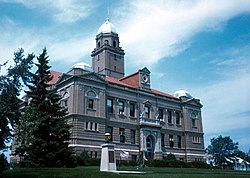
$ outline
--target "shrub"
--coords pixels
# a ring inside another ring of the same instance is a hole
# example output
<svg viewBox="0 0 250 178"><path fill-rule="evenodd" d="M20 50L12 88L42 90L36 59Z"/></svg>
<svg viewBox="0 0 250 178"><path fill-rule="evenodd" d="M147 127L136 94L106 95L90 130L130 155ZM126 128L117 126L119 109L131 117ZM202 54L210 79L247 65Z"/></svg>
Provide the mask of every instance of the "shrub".
<svg viewBox="0 0 250 178"><path fill-rule="evenodd" d="M90 158L87 151L82 151L80 155L78 156L76 156L77 164L79 166L85 166L90 159Z"/></svg>
<svg viewBox="0 0 250 178"><path fill-rule="evenodd" d="M82 151L82 153L78 156L76 156L76 164L79 166L99 166L100 164L100 159L98 158L90 158L87 151Z"/></svg>
<svg viewBox="0 0 250 178"><path fill-rule="evenodd" d="M98 158L90 158L85 164L85 166L99 166L100 164L100 159Z"/></svg>
<svg viewBox="0 0 250 178"><path fill-rule="evenodd" d="M135 167L133 166L137 166L140 164L136 161L130 160L116 160L117 167L118 166L130 166Z"/></svg>
<svg viewBox="0 0 250 178"><path fill-rule="evenodd" d="M166 160L176 160L176 159L175 155L170 153L170 154L167 155Z"/></svg>
<svg viewBox="0 0 250 178"><path fill-rule="evenodd" d="M191 168L210 168L210 167L207 163L199 161L193 161L195 162L190 162L189 164Z"/></svg>
<svg viewBox="0 0 250 178"><path fill-rule="evenodd" d="M185 168L189 167L188 163L182 161L174 160L169 160L165 159L167 160L152 160L146 163L148 164L145 165L152 167L172 167L181 168Z"/></svg>

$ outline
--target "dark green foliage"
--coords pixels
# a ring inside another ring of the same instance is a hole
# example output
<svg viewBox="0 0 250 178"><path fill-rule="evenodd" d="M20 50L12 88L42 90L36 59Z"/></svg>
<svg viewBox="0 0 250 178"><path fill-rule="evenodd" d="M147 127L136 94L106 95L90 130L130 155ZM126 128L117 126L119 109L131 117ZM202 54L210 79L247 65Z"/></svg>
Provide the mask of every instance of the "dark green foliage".
<svg viewBox="0 0 250 178"><path fill-rule="evenodd" d="M3 171L8 169L9 165L7 161L7 159L3 153L0 155L0 173L4 172Z"/></svg>
<svg viewBox="0 0 250 178"><path fill-rule="evenodd" d="M49 83L52 79L52 76L50 74L48 63L49 62L46 49L44 49L42 53L37 59L38 61L36 74L32 74L31 84L28 85L29 89L26 93L31 100L28 106L24 109L24 113L21 118L19 127L17 128L18 138L21 145L18 149L17 152L23 159L26 165L34 167L51 167L72 166L73 163L72 158L72 149L68 147L69 143L70 135L69 131L70 127L65 120L64 117L67 113L66 114L66 109L60 106L60 101L61 97L57 93L57 91L50 86Z"/></svg>
<svg viewBox="0 0 250 178"><path fill-rule="evenodd" d="M182 161L172 160L152 160L148 162L147 161L147 165L151 167L170 167L181 168L185 168L189 167L188 163Z"/></svg>
<svg viewBox="0 0 250 178"><path fill-rule="evenodd" d="M168 160L176 160L176 158L174 154L168 154L166 158Z"/></svg>
<svg viewBox="0 0 250 178"><path fill-rule="evenodd" d="M87 151L82 151L80 155L77 156L77 165L80 166L85 166L90 159L90 158Z"/></svg>
<svg viewBox="0 0 250 178"><path fill-rule="evenodd" d="M187 162L175 160L170 160L164 159L166 160L152 160L148 162L147 161L147 166L154 167L165 167L182 168L206 168L206 169L210 168L209 165L204 162L195 161L193 162Z"/></svg>
<svg viewBox="0 0 250 178"><path fill-rule="evenodd" d="M237 141L235 144L233 141L230 137L231 136L225 137L219 136L219 137L211 139L211 145L208 146L206 150L207 150L207 152L212 154L215 158L216 164L219 166L221 166L226 162L225 157L230 157L235 156L238 151L238 145Z"/></svg>
<svg viewBox="0 0 250 178"><path fill-rule="evenodd" d="M77 164L77 166L99 166L100 164L100 159L98 158L90 158L87 151L82 151L80 155L76 156Z"/></svg>
<svg viewBox="0 0 250 178"><path fill-rule="evenodd" d="M190 168L204 168L209 169L210 167L207 163L199 161L193 161L195 162L190 162L188 163Z"/></svg>
<svg viewBox="0 0 250 178"><path fill-rule="evenodd" d="M21 114L20 109L20 101L18 97L22 88L22 84L21 81L26 84L30 79L31 75L30 74L30 70L32 66L34 55L30 53L25 59L23 54L24 52L23 48L18 50L18 51L14 53L14 67L10 66L7 71L7 74L5 75L0 76L0 150L6 148L6 143L9 142L12 136L11 132L14 125L19 123L19 119ZM0 67L5 66L6 66L7 62L5 64L1 65L0 66Z"/></svg>
<svg viewBox="0 0 250 178"><path fill-rule="evenodd" d="M138 161L128 160L117 160L116 163L118 167L125 166L133 166L131 167L139 166L139 165Z"/></svg>

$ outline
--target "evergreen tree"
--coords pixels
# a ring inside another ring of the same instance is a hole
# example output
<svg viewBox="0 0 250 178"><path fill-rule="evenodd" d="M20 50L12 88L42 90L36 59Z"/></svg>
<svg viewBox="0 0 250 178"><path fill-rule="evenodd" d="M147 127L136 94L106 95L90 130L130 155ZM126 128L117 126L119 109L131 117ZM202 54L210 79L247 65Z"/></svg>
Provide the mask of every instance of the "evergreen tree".
<svg viewBox="0 0 250 178"><path fill-rule="evenodd" d="M20 156L23 156L26 161L28 161L34 165L40 167L55 167L64 166L70 163L71 159L72 151L73 150L68 147L69 143L70 135L69 131L70 127L65 120L64 117L67 113L66 114L66 109L60 106L60 101L61 97L57 93L56 89L52 87L49 83L52 79L49 69L48 61L49 62L46 49L44 49L42 53L39 57L37 57L38 62L37 66L37 70L35 74L33 74L32 85L28 85L29 89L27 92L28 97L31 99L29 105L25 108L23 117L21 117L20 126L18 130L20 136L20 140L22 144L19 148L19 152Z"/></svg>
<svg viewBox="0 0 250 178"><path fill-rule="evenodd" d="M19 123L19 119L21 114L19 109L20 105L20 100L18 97L22 89L22 85L21 80L25 85L30 79L30 70L32 66L34 55L30 53L25 59L23 54L25 50L21 49L14 53L14 67L10 66L7 71L7 75L0 75L0 149L7 149L6 143L9 142L12 136L12 129L15 125ZM0 66L0 70L2 66L6 66L7 62Z"/></svg>

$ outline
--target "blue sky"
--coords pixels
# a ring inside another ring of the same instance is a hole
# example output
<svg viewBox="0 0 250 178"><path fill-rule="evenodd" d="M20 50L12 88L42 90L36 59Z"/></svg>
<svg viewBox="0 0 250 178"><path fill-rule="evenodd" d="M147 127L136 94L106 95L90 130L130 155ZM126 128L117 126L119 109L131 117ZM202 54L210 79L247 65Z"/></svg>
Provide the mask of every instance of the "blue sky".
<svg viewBox="0 0 250 178"><path fill-rule="evenodd" d="M219 135L230 136L235 142L239 142L240 149L247 152L250 148L250 93L250 0L187 0L183 1L169 0L157 0L153 1L145 0L123 0L117 1L113 0L83 0L79 1L75 0L0 0L0 63L13 58L13 52L22 47L26 53L34 52L37 56L46 46L51 61L52 69L62 72L67 72L72 65L78 62L85 62L91 64L91 59L90 55L95 46L95 36L100 26L106 20L109 5L109 19L115 26L120 38L120 44L125 51L125 67L126 74L130 74L146 66L150 69L152 86L157 89L171 94L180 89L188 90L193 97L201 99L203 106L202 112L206 146L210 143L210 139Z"/></svg>

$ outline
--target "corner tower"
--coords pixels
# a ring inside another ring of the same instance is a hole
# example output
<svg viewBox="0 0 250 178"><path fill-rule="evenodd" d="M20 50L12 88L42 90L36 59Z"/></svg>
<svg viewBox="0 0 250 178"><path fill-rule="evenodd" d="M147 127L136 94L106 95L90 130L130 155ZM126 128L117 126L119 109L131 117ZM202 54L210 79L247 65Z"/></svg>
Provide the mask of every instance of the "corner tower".
<svg viewBox="0 0 250 178"><path fill-rule="evenodd" d="M98 31L98 33L96 37L96 46L91 55L92 59L92 65L94 72L106 75L115 78L119 78L124 77L124 55L125 55L124 51L119 45L119 38L117 32L116 34L115 26L111 23L110 23L109 19L106 19L105 23L101 25Z"/></svg>

